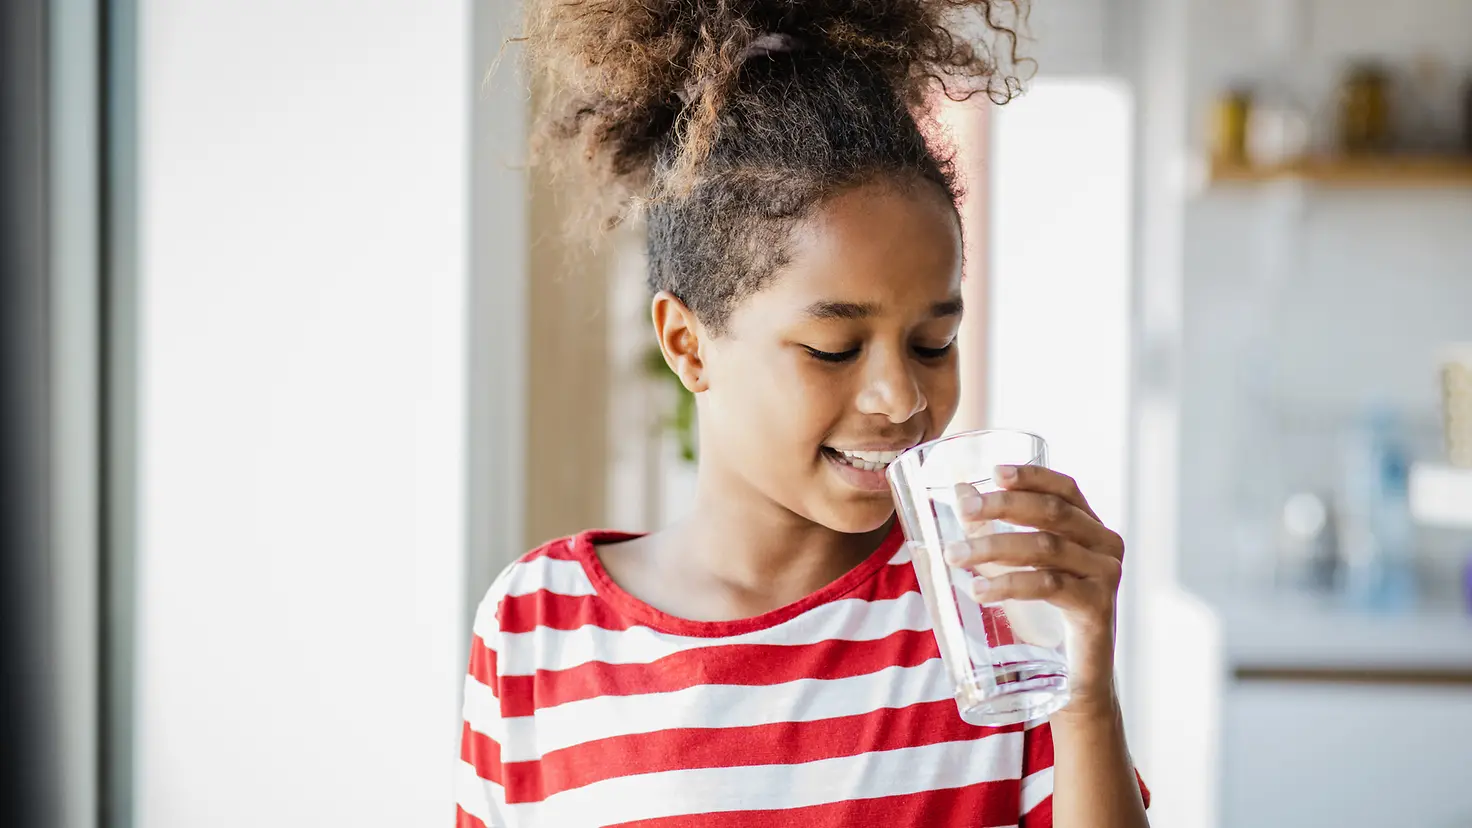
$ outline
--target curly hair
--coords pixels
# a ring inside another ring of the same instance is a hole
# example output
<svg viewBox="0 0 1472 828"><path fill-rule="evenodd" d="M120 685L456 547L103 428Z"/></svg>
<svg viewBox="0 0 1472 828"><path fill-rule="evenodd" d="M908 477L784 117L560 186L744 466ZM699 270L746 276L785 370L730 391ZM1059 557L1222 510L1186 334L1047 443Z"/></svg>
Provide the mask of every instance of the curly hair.
<svg viewBox="0 0 1472 828"><path fill-rule="evenodd" d="M981 93L1002 104L1019 93L1017 27L1025 20L1027 0L528 0L523 40L531 78L548 95L536 118L532 160L559 173L575 173L585 184L603 226L611 226L641 207L647 221L650 289L675 294L708 326L719 332L735 304L761 286L788 261L786 243L790 228L826 199L850 187L887 177L899 183L928 181L940 186L954 203L959 197L948 152L931 144L926 102L934 91L959 101Z"/></svg>

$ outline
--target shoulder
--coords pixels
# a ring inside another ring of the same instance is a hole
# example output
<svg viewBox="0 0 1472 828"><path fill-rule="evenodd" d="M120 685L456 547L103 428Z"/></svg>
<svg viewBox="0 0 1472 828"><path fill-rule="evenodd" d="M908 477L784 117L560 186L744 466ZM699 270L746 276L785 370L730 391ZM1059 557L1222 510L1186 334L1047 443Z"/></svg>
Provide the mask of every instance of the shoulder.
<svg viewBox="0 0 1472 828"><path fill-rule="evenodd" d="M616 542L636 536L627 533L596 530L591 530L550 541L524 554L501 571L485 593L477 607L474 626L476 635L490 643L493 636L500 633L502 612L508 602L542 601L560 597L592 596L597 592L593 579L595 548L599 544Z"/></svg>

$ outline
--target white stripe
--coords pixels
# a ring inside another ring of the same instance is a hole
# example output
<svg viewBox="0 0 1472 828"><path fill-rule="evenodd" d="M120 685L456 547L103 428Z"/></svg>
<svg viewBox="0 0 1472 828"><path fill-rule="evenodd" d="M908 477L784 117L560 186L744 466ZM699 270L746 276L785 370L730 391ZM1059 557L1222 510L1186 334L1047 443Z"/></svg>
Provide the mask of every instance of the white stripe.
<svg viewBox="0 0 1472 828"><path fill-rule="evenodd" d="M995 733L977 741L952 742L820 760L801 764L675 770L613 778L555 794L543 802L509 805L516 826L612 824L671 816L742 810L789 809L866 798L896 796L1011 779L1021 746L1022 733Z"/></svg>
<svg viewBox="0 0 1472 828"><path fill-rule="evenodd" d="M514 563L501 571L482 597L473 616L472 633L482 638L494 650L498 641L498 633L496 620L498 607L507 590L509 582L519 564Z"/></svg>
<svg viewBox="0 0 1472 828"><path fill-rule="evenodd" d="M500 718L498 703L488 688L472 680L466 683L465 718L471 729L495 739L500 744L502 762L537 760L552 751L608 738L679 728L738 728L778 722L810 722L954 698L949 679L938 658L914 667L892 667L870 674L839 679L803 679L769 686L702 685L669 692L626 696L596 697L541 709L533 716Z"/></svg>
<svg viewBox="0 0 1472 828"><path fill-rule="evenodd" d="M590 625L570 631L541 627L526 633L495 633L499 675L534 675L538 670L551 671L564 670L594 661L612 664L646 664L679 652L697 648L754 643L780 645L820 644L836 640L865 641L879 640L901 630L930 631L931 623L920 592L910 592L897 598L868 602L858 599L846 599L823 604L785 623L751 633L717 639L671 635L641 625L622 631L612 631ZM477 629L487 641L493 640Z"/></svg>
<svg viewBox="0 0 1472 828"><path fill-rule="evenodd" d="M559 559L543 556L533 560L517 564L507 587L506 596L517 596L529 594L541 589L554 593L571 596L594 595L596 590L580 561Z"/></svg>
<svg viewBox="0 0 1472 828"><path fill-rule="evenodd" d="M481 639L485 646L496 652L499 662L502 639L494 608L483 606L476 614L473 621L472 630L473 634Z"/></svg>
<svg viewBox="0 0 1472 828"><path fill-rule="evenodd" d="M506 738L505 720L501 717L499 701L490 688L482 684L473 677L466 676L464 687L463 718L472 730L490 738L501 745L504 753Z"/></svg>
<svg viewBox="0 0 1472 828"><path fill-rule="evenodd" d="M596 594L596 590L579 561L558 559L542 556L530 561L513 563L501 572L478 604L473 630L485 640L491 640L489 635L494 633L496 616L501 600L506 597L530 594L542 589L562 595L579 596Z"/></svg>
<svg viewBox="0 0 1472 828"><path fill-rule="evenodd" d="M579 563L542 557L526 563L518 563L507 569L487 593L478 607L473 623L473 632L499 653L500 633L497 620L497 612L503 597L526 595L544 589L550 592L573 597L596 594L596 590Z"/></svg>
<svg viewBox="0 0 1472 828"><path fill-rule="evenodd" d="M1022 780L1021 807L1022 813L1026 815L1053 793L1053 768L1049 767L1031 774Z"/></svg>
<svg viewBox="0 0 1472 828"><path fill-rule="evenodd" d="M504 828L507 824L497 816L506 813L504 790L501 785L481 778L477 775L474 766L462 760L458 764L455 783L457 804L465 811L480 820L489 828Z"/></svg>

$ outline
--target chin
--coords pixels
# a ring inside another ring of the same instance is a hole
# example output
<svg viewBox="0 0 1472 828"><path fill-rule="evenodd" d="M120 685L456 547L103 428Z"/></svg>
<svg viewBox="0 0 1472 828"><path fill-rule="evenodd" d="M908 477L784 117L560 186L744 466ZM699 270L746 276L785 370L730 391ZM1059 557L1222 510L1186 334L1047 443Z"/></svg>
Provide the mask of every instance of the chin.
<svg viewBox="0 0 1472 828"><path fill-rule="evenodd" d="M843 503L835 503L822 510L822 518L815 521L835 531L847 534L862 534L876 531L885 525L893 516L895 511L893 501L886 492L881 496Z"/></svg>

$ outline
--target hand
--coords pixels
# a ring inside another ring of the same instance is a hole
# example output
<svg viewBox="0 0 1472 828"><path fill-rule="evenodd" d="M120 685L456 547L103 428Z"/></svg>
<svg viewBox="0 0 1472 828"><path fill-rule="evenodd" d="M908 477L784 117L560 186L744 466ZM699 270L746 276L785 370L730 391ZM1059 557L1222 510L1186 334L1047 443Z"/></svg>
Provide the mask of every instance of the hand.
<svg viewBox="0 0 1472 828"><path fill-rule="evenodd" d="M973 597L986 604L1015 599L1044 601L1061 609L1074 634L1070 641L1070 685L1072 700L1066 713L1093 710L1108 714L1116 709L1113 681L1116 598L1121 579L1124 547L1121 537L1100 522L1072 478L1041 466L997 466L996 479L1003 490L981 494L969 485L958 486L958 503L970 540L953 546L945 553L950 564L980 572L973 586ZM990 532L989 521L999 521L1040 530L1036 532Z"/></svg>

